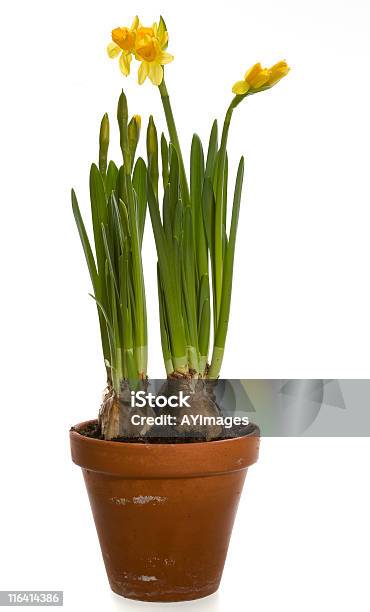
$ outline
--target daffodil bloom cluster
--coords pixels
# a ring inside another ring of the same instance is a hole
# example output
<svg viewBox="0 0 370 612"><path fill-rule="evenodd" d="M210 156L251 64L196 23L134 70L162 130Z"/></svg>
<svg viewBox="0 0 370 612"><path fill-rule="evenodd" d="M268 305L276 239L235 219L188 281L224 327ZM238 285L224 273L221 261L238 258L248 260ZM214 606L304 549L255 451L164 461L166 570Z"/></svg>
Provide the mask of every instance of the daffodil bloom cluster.
<svg viewBox="0 0 370 612"><path fill-rule="evenodd" d="M275 64L269 68L263 68L260 63L254 64L246 73L243 80L236 82L231 90L237 95L245 95L259 92L270 88L287 75L290 69L287 63L283 60Z"/></svg>
<svg viewBox="0 0 370 612"><path fill-rule="evenodd" d="M159 24L155 23L149 27L145 27L141 25L138 17L136 16L130 28L126 27L119 27L112 30L112 39L107 48L108 55L112 58L119 57L119 66L123 74L127 77L130 73L130 66L133 55L140 64L138 72L138 82L142 85L148 76L154 85L159 86L163 80L163 66L173 61L174 57L165 51L168 44L168 33L163 19L161 18Z"/></svg>

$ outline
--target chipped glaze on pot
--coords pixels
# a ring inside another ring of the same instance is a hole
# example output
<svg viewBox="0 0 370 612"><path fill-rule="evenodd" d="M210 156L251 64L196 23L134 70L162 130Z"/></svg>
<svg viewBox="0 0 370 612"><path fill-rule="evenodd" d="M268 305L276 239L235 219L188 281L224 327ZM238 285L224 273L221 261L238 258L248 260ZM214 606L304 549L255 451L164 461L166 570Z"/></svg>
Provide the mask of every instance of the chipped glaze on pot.
<svg viewBox="0 0 370 612"><path fill-rule="evenodd" d="M202 443L176 444L143 444L110 442L89 438L79 434L78 430L89 423L83 423L70 432L72 460L82 468L110 585L114 592L125 597L147 601L178 601L196 599L214 593L219 587L233 524L248 467L258 459L259 433L257 427L251 435L232 439Z"/></svg>

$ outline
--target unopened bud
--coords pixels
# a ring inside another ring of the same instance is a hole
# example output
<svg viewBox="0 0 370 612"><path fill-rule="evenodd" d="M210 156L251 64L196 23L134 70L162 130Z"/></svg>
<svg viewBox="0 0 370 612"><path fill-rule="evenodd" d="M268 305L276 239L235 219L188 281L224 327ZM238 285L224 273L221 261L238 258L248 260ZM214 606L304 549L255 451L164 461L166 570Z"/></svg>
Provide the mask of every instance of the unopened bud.
<svg viewBox="0 0 370 612"><path fill-rule="evenodd" d="M141 117L138 115L134 115L131 120L128 126L128 140L131 159L131 163L133 164L137 147L139 141L141 125Z"/></svg>
<svg viewBox="0 0 370 612"><path fill-rule="evenodd" d="M107 162L109 143L109 119L107 113L105 113L102 119L100 127L99 142L99 168L102 175L105 176L107 168Z"/></svg>
<svg viewBox="0 0 370 612"><path fill-rule="evenodd" d="M158 182L159 178L158 161L158 143L157 132L155 124L152 116L150 116L147 131L147 147L148 167L149 175L151 179L153 188L156 195L158 196Z"/></svg>
<svg viewBox="0 0 370 612"><path fill-rule="evenodd" d="M126 96L122 90L119 100L117 110L117 118L119 127L120 135L120 145L125 165L129 167L131 166L129 146L128 139L128 108Z"/></svg>

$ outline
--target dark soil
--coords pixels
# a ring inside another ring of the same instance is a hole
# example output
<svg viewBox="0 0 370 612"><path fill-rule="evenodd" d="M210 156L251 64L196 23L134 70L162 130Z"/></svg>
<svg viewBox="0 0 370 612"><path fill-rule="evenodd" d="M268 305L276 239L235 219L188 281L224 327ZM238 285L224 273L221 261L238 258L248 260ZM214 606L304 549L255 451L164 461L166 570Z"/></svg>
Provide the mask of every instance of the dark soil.
<svg viewBox="0 0 370 612"><path fill-rule="evenodd" d="M259 429L255 424L251 423L246 426L234 426L229 429L225 429L220 436L212 440L206 440L206 438L201 436L198 437L180 434L169 436L163 436L157 435L159 430L154 427L148 433L146 437L117 437L110 441L121 443L159 444L172 444L195 443L230 439L250 435L259 435ZM98 421L94 421L82 429L71 428L73 430L86 437L100 440L104 440Z"/></svg>

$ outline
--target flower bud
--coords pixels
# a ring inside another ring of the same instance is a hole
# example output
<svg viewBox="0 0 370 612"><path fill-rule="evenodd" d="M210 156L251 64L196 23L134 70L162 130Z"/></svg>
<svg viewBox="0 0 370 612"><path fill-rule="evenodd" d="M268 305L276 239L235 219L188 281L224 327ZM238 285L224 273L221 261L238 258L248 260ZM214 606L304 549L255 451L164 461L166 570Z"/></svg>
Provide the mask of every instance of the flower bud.
<svg viewBox="0 0 370 612"><path fill-rule="evenodd" d="M134 115L131 120L128 126L128 139L131 161L133 163L140 135L141 123L141 117L138 115Z"/></svg>
<svg viewBox="0 0 370 612"><path fill-rule="evenodd" d="M286 61L282 60L282 61L278 62L270 68L270 73L267 85L271 87L279 81L285 76L287 75L290 69Z"/></svg>
<svg viewBox="0 0 370 612"><path fill-rule="evenodd" d="M278 62L270 68L263 68L260 63L257 63L250 68L246 73L243 80L236 82L233 87L232 90L236 95L245 97L248 94L253 94L270 88L280 81L283 77L287 75L290 69L285 60Z"/></svg>
<svg viewBox="0 0 370 612"><path fill-rule="evenodd" d="M147 131L147 146L148 168L149 175L151 179L154 192L158 197L158 183L159 179L158 160L158 143L157 132L155 124L152 116L150 116Z"/></svg>
<svg viewBox="0 0 370 612"><path fill-rule="evenodd" d="M119 100L117 110L117 118L119 127L120 135L120 145L123 157L124 162L129 168L131 165L130 152L129 148L128 137L128 108L126 96L122 90Z"/></svg>
<svg viewBox="0 0 370 612"><path fill-rule="evenodd" d="M102 175L105 176L107 168L107 161L109 142L109 119L107 113L105 113L102 119L100 127L99 142L99 168Z"/></svg>

